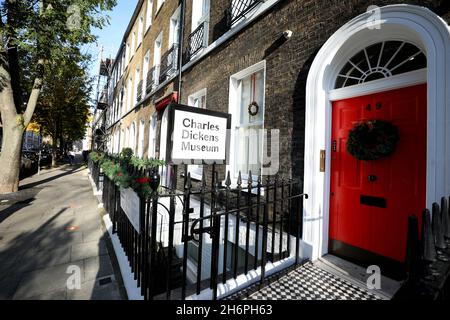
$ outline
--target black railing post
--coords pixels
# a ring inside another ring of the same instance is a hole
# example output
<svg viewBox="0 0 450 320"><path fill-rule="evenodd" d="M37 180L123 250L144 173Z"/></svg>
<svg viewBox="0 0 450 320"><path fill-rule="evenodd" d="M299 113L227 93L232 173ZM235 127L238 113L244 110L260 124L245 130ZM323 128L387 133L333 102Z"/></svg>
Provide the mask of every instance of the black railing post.
<svg viewBox="0 0 450 320"><path fill-rule="evenodd" d="M227 280L227 263L228 247L228 243L229 221L229 201L231 185L230 173L228 170L225 184L226 188L225 195L225 206L224 239L224 245L223 264L222 279L222 283L225 284Z"/></svg>
<svg viewBox="0 0 450 320"><path fill-rule="evenodd" d="M244 272L247 276L248 272L249 252L250 232L250 221L252 213L251 202L252 204L252 192L253 186L252 175L251 171L249 171L248 176L247 204L246 221L246 229L245 250Z"/></svg>
<svg viewBox="0 0 450 320"><path fill-rule="evenodd" d="M283 259L284 259L284 255L282 255L283 251L283 220L285 211L284 210L284 199L285 195L284 190L285 192L284 186L285 182L283 177L281 180L281 191L280 208L279 221L280 239L279 248L280 256L280 260Z"/></svg>
<svg viewBox="0 0 450 320"><path fill-rule="evenodd" d="M157 247L156 243L157 225L157 217L158 197L154 194L152 201L152 209L150 223L151 230L150 239L150 253L149 274L150 278L149 285L149 296L150 300L153 300L154 293L155 273L154 271L156 266L156 255Z"/></svg>
<svg viewBox="0 0 450 320"><path fill-rule="evenodd" d="M276 257L275 248L276 233L277 213L277 195L278 189L277 191L278 179L278 175L275 175L273 189L273 196L272 217L272 239L271 244L272 258L272 262L276 261L275 255Z"/></svg>
<svg viewBox="0 0 450 320"><path fill-rule="evenodd" d="M233 263L233 275L235 279L237 277L238 267L239 242L240 216L240 205L241 199L242 183L241 172L239 171L237 183L237 200L236 209L237 207L235 218L235 242L234 246Z"/></svg>
<svg viewBox="0 0 450 320"><path fill-rule="evenodd" d="M211 288L213 292L213 300L217 300L217 287L218 283L217 279L218 273L218 262L219 252L220 230L220 217L216 213L216 201L218 190L218 174L214 169L214 184L212 192L214 201L212 201L211 212L213 219L211 227L212 249L211 274Z"/></svg>
<svg viewBox="0 0 450 320"><path fill-rule="evenodd" d="M150 269L149 252L150 236L149 238L150 222L150 211L153 199L152 197L151 199L147 199L145 206L144 216L145 220L144 233L144 247L143 254L145 258L144 263L144 272L143 270L144 276L143 284L144 296L144 300L149 300L149 291L151 278L150 275Z"/></svg>
<svg viewBox="0 0 450 320"><path fill-rule="evenodd" d="M203 241L203 233L200 233L199 235L197 267L197 277L196 290L197 294L200 294L201 289L202 271L202 263ZM203 221L204 213L205 201L206 181L206 177L204 172L202 172L202 177L200 200L200 209L199 218L201 219L199 224L200 226L200 230L203 230Z"/></svg>
<svg viewBox="0 0 450 320"><path fill-rule="evenodd" d="M441 208L442 222L444 230L444 237L446 241L446 244L449 245L450 243L450 221L449 210L448 201L447 197L442 197L441 200Z"/></svg>
<svg viewBox="0 0 450 320"><path fill-rule="evenodd" d="M265 191L265 195L266 201L264 205L263 218L263 229L262 250L261 272L261 278L260 285L264 285L265 274L265 270L267 258L267 245L268 223L268 213L270 198L270 179L267 175Z"/></svg>
<svg viewBox="0 0 450 320"><path fill-rule="evenodd" d="M256 270L258 266L259 245L259 239L260 217L261 197L261 184L262 180L261 173L261 168L259 171L257 182L257 186L256 213L255 234L255 253L254 270Z"/></svg>
<svg viewBox="0 0 450 320"><path fill-rule="evenodd" d="M185 176L187 176L184 187L184 197L183 220L183 229L182 233L183 245L183 274L182 293L181 297L184 301L186 297L187 263L188 256L189 234L189 224L190 202L191 190L192 186L190 173L186 174L187 170L187 165L185 165Z"/></svg>
<svg viewBox="0 0 450 320"><path fill-rule="evenodd" d="M174 231L175 220L176 204L176 197L175 193L177 184L178 172L178 165L173 165L174 175L172 181L170 200L169 211L169 221L168 244L168 254L167 263L168 267L167 269L166 292L166 299L169 300L171 299L171 295L172 267L173 253Z"/></svg>

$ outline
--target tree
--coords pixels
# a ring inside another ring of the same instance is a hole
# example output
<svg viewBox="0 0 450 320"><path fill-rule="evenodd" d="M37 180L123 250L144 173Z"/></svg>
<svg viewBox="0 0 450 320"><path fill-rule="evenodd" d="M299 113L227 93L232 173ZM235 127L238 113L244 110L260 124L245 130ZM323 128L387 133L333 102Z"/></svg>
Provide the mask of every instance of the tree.
<svg viewBox="0 0 450 320"><path fill-rule="evenodd" d="M40 97L33 119L38 124L39 124L43 134L52 137L53 147L52 164L55 165L57 145L58 140L61 149L64 147L65 141L75 141L83 138L86 131L86 125L89 113L89 105L90 93L92 89L92 79L89 78L86 63L83 63L89 58L78 53L78 55L72 55L69 60L58 61L54 63L46 70Z"/></svg>
<svg viewBox="0 0 450 320"><path fill-rule="evenodd" d="M108 23L108 18L102 15L103 11L111 10L116 4L116 0L1 0L0 5L0 113L3 128L3 139L0 157L0 194L18 191L21 146L23 133L33 116L43 85L45 68L57 61L76 53L81 45L96 41L91 31L92 27L101 28Z"/></svg>

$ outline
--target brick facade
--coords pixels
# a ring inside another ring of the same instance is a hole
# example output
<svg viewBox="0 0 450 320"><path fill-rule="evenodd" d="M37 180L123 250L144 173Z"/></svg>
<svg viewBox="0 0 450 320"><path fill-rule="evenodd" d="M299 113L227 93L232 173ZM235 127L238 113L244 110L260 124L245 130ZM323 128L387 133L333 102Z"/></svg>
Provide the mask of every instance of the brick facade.
<svg viewBox="0 0 450 320"><path fill-rule="evenodd" d="M192 64L185 60L185 65L190 66L183 74L181 103L188 104L188 96L204 88L207 88L206 109L228 112L230 89L230 76L263 60L266 62L264 129L280 129L280 175L303 179L305 112L305 91L308 72L316 54L327 39L344 24L356 16L365 12L370 5L382 6L395 3L391 1L365 1L347 0L343 1L315 0L282 0L258 17L242 30L218 45L217 44L229 31L226 11L231 0L210 0L208 45L215 48ZM167 47L168 24L171 16L179 5L178 1L166 0L160 11L153 19L153 24L125 72L125 79L139 62L142 66L143 55L149 48L152 53L155 37L163 30L163 54ZM177 89L177 77L151 95L133 111L123 118L123 125L127 126L134 121L145 118L145 155L147 154L148 138L148 122L155 109L154 102ZM394 2L424 6L429 8L449 23L450 13L448 2L444 1L396 1ZM187 0L186 5L183 48L186 48L189 35L191 31L192 1ZM294 33L289 41L283 41L282 32L286 30L290 30ZM140 10L145 10L145 3ZM220 178L224 178L224 172Z"/></svg>

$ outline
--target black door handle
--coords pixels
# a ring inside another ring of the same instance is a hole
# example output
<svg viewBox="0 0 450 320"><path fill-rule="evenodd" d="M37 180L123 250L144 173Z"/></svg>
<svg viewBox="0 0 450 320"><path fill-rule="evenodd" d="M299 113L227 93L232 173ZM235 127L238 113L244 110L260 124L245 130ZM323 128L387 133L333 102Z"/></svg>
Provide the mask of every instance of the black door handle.
<svg viewBox="0 0 450 320"><path fill-rule="evenodd" d="M371 182L375 182L377 179L376 175L369 175L368 177L368 181Z"/></svg>

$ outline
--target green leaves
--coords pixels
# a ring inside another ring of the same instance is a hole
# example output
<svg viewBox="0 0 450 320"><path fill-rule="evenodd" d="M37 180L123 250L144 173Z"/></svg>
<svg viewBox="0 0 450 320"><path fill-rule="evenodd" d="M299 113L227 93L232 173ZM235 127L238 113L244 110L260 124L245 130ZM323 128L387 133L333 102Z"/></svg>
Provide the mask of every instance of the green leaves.
<svg viewBox="0 0 450 320"><path fill-rule="evenodd" d="M146 197L150 195L154 192L150 184L154 183L159 184L159 178L156 178L154 173L158 171L158 167L165 164L164 160L150 159L142 159L132 156L132 150L129 148L124 148L118 158L111 157L99 152L94 151L89 154L89 158L95 163L98 163L101 167L104 174L118 186L125 188L131 188L141 196ZM146 176L143 169L150 169L152 173L148 176Z"/></svg>

